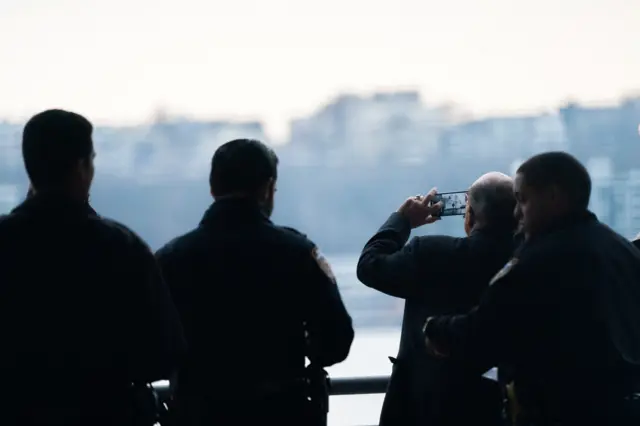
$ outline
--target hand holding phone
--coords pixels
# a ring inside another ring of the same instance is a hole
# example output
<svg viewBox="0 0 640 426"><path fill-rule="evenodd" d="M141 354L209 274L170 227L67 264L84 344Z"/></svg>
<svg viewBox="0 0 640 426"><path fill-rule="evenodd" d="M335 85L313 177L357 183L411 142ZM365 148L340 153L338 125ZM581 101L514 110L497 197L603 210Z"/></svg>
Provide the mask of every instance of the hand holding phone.
<svg viewBox="0 0 640 426"><path fill-rule="evenodd" d="M457 191L459 192L438 193L433 196L431 202L433 204L442 203L442 207L439 213L437 213L438 217L449 216L464 216L466 212L466 207L468 199L468 191Z"/></svg>
<svg viewBox="0 0 640 426"><path fill-rule="evenodd" d="M408 219L411 227L413 229L426 224L432 223L439 220L439 216L435 216L441 211L442 204L437 202L433 202L433 198L437 193L435 187L424 196L418 195L409 198L402 204L398 210L398 212Z"/></svg>

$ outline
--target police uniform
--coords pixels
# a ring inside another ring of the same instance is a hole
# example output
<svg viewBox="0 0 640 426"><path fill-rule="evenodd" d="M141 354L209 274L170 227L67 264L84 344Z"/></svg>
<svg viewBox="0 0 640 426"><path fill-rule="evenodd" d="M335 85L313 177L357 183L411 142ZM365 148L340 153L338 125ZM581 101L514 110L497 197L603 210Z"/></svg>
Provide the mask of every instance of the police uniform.
<svg viewBox="0 0 640 426"><path fill-rule="evenodd" d="M124 226L99 216L87 203L81 203L61 195L37 193L0 220L0 292L0 327L2 338L0 357L0 374L5 391L0 402L0 424L61 425L135 425L138 413L132 411L137 401L132 383L142 384L168 378L187 350L178 317L152 253L142 240Z"/></svg>
<svg viewBox="0 0 640 426"><path fill-rule="evenodd" d="M316 365L324 367L343 361L347 357L354 335L351 319L345 308L329 265L312 242L295 230L274 225L255 202L242 198L227 198L217 201L208 209L197 228L169 243L156 253L183 321L190 350L189 359L178 375L174 411L180 423L191 424L202 422L209 424L304 424L307 410L304 381L306 356Z"/></svg>
<svg viewBox="0 0 640 426"><path fill-rule="evenodd" d="M635 424L629 406L630 397L636 389L636 365L640 358L637 346L640 335L640 253L628 241L598 222L594 214L586 213L561 221L546 233L529 239L494 277L480 304L466 315L433 317L426 322L425 331L429 346L450 357L483 370L498 365L504 377L509 377L506 389L512 422L521 425Z"/></svg>

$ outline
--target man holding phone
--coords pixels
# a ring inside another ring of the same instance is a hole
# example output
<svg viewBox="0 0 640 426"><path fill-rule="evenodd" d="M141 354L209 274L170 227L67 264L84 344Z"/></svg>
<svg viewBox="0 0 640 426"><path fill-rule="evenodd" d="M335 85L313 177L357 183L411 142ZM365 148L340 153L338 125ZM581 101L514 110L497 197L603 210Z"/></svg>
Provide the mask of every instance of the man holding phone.
<svg viewBox="0 0 640 426"><path fill-rule="evenodd" d="M477 304L490 279L510 257L514 248L514 233L517 224L512 212L516 204L511 177L496 172L485 174L470 187L464 220L465 238L439 235L415 237L407 244L412 229L435 222L440 219L443 206L434 188L424 196L411 197L392 215L364 247L358 263L357 273L360 281L370 287L392 296L406 299L400 347L397 359L392 358L393 372L381 414L380 425L449 425L494 424L501 419L501 399L497 384L481 377L482 371L474 371L445 359L424 357L425 346L421 330L426 318L437 313L463 313Z"/></svg>

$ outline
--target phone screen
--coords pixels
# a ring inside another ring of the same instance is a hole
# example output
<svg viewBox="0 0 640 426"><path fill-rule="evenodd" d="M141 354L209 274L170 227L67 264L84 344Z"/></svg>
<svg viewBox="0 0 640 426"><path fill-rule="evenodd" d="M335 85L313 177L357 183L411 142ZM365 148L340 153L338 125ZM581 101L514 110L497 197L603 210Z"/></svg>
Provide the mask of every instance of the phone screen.
<svg viewBox="0 0 640 426"><path fill-rule="evenodd" d="M439 216L463 216L466 211L466 206L468 198L468 191L457 191L459 192L440 193L436 194L432 200L432 204L443 202L443 207Z"/></svg>

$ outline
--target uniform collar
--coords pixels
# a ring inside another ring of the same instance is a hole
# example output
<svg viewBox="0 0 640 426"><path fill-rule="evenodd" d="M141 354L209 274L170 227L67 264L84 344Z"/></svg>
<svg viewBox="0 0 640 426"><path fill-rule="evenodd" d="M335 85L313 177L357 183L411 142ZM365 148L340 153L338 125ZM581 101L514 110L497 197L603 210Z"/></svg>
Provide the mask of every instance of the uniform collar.
<svg viewBox="0 0 640 426"><path fill-rule="evenodd" d="M207 209L201 220L200 225L206 225L222 219L228 222L250 222L255 221L270 222L269 218L264 212L259 204L253 200L245 197L227 197L217 200Z"/></svg>
<svg viewBox="0 0 640 426"><path fill-rule="evenodd" d="M82 201L67 195L60 193L51 193L39 192L34 195L26 199L19 205L12 210L12 214L39 214L43 213L49 215L63 215L98 216L97 212L93 209L87 200Z"/></svg>
<svg viewBox="0 0 640 426"><path fill-rule="evenodd" d="M541 232L530 237L529 240L535 240L542 236L546 235L581 224L589 222L597 222L598 220L597 216L589 210L586 210L562 217L556 220L548 226Z"/></svg>
<svg viewBox="0 0 640 426"><path fill-rule="evenodd" d="M475 236L479 235L484 236L502 236L512 238L514 237L515 231L514 227L512 223L504 223L506 224L488 225L484 226L480 228L472 230L469 236Z"/></svg>

